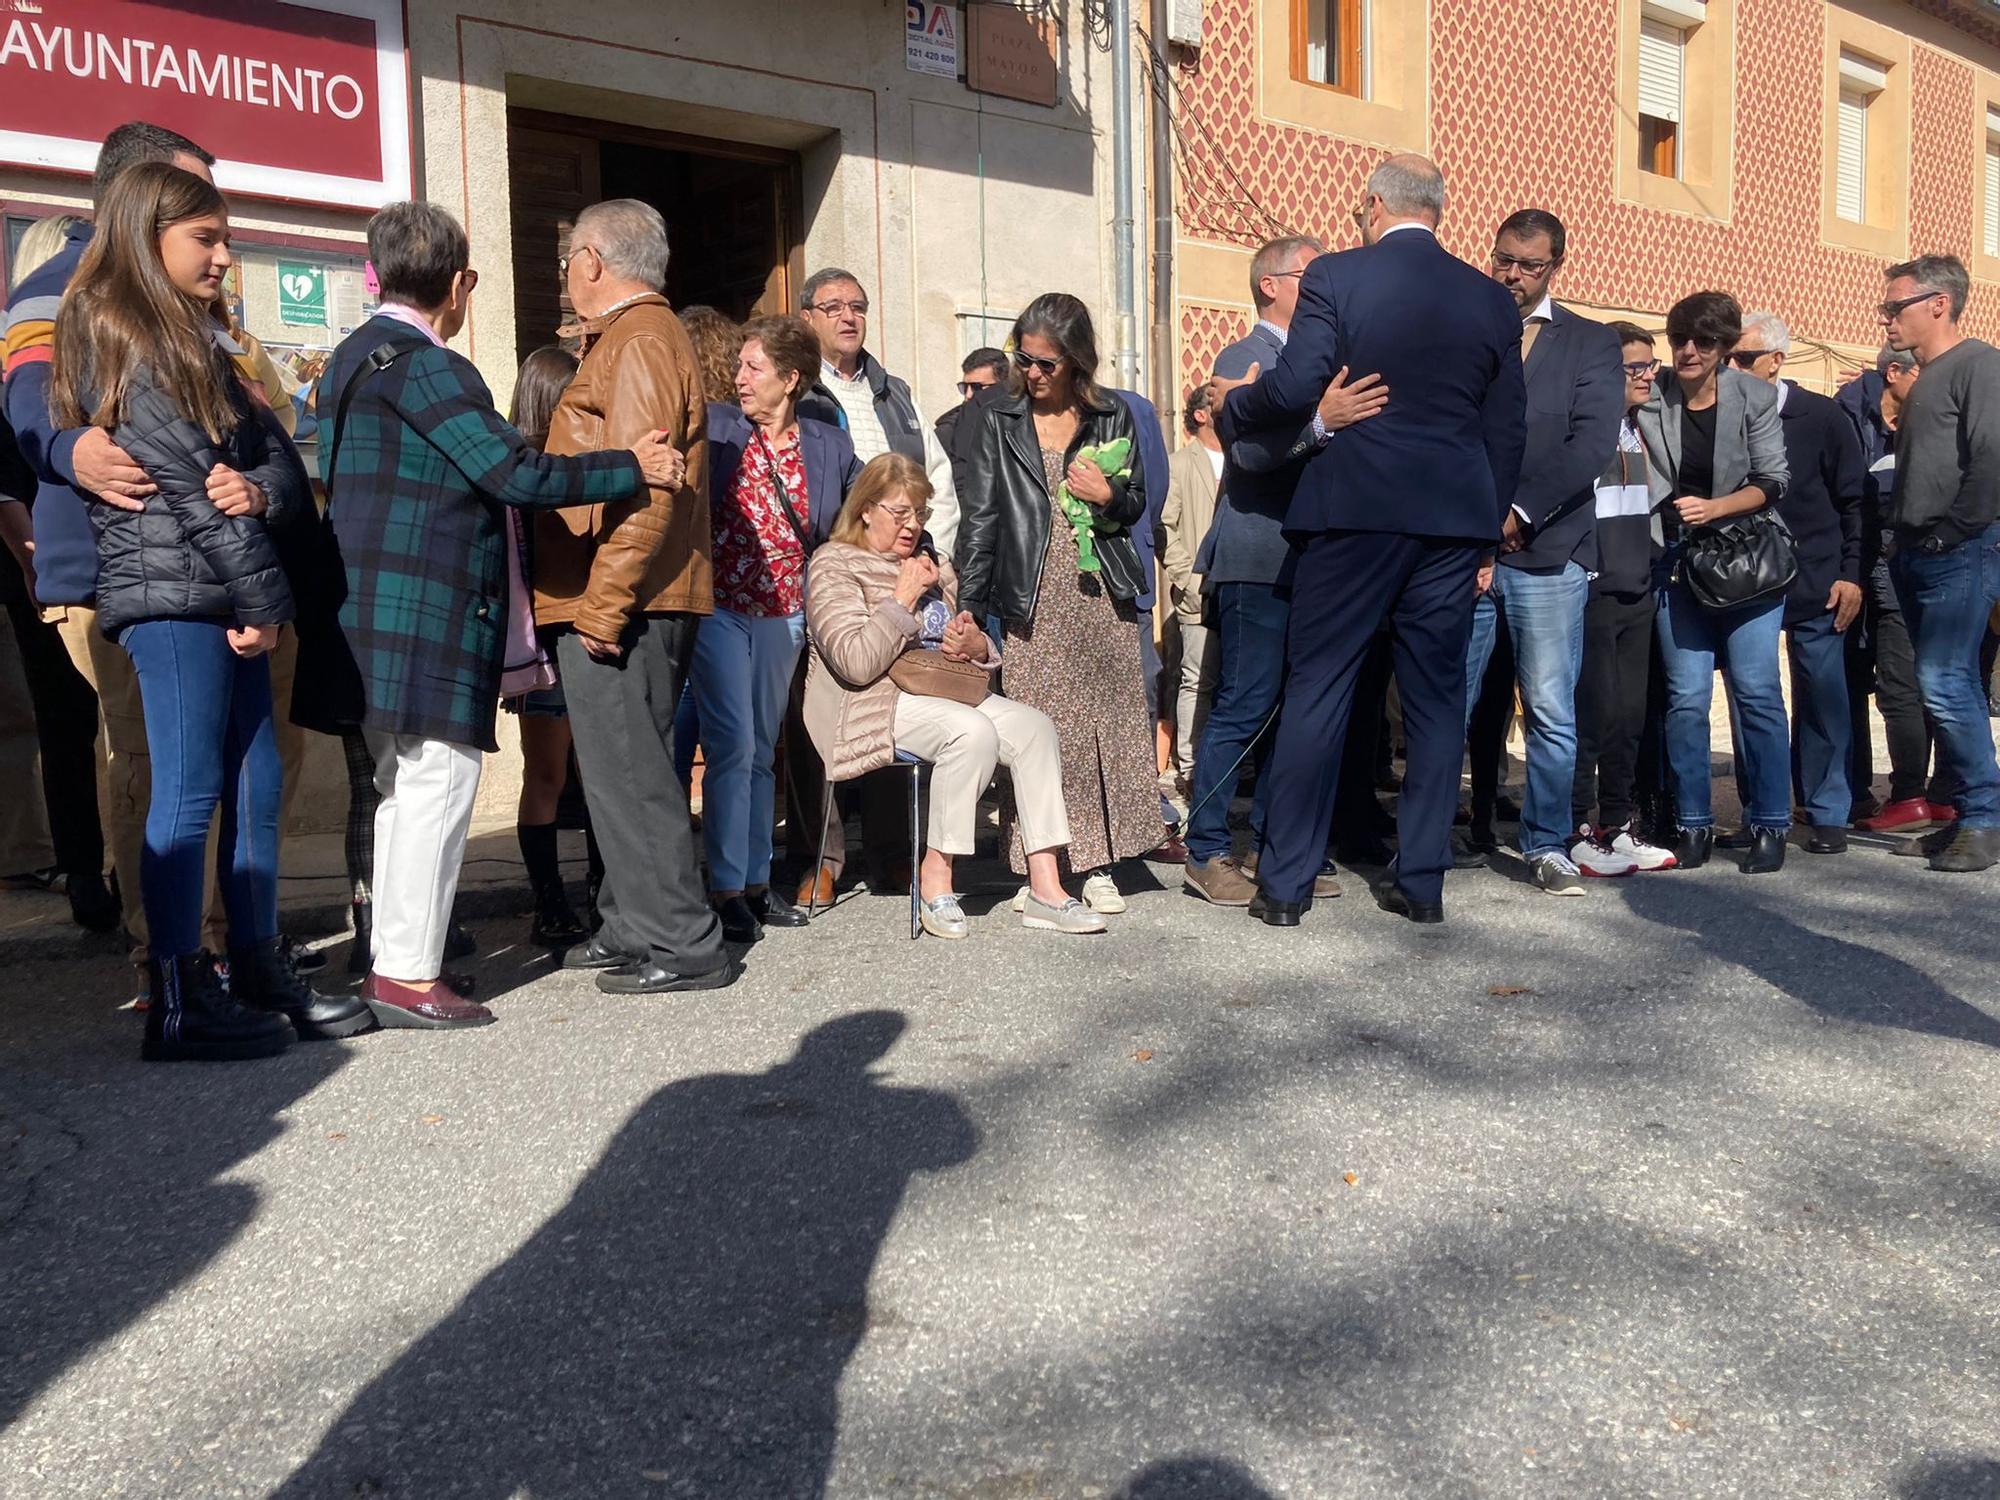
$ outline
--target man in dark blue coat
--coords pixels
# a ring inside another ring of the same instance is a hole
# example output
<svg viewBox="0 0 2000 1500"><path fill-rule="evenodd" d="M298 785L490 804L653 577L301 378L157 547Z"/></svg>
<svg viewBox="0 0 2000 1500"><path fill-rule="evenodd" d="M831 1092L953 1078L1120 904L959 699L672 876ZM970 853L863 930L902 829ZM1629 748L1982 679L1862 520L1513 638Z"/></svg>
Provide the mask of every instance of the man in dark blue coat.
<svg viewBox="0 0 2000 1500"><path fill-rule="evenodd" d="M1383 412L1336 433L1307 461L1282 528L1295 547L1284 703L1271 765L1270 805L1252 914L1273 925L1297 925L1322 860L1356 681L1377 628L1389 625L1409 752L1398 817L1400 852L1378 899L1385 909L1425 922L1442 921L1442 886L1464 734L1464 662L1476 592L1499 544L1502 514L1515 495L1525 438L1519 311L1503 287L1446 252L1434 237L1444 206L1444 179L1421 155L1397 155L1375 168L1358 211L1365 247L1316 259L1301 278L1299 305L1280 361L1247 389L1229 381L1220 424L1225 442L1262 428L1298 431L1338 371L1380 376L1390 395Z"/></svg>
<svg viewBox="0 0 2000 1500"><path fill-rule="evenodd" d="M1740 369L1778 385L1780 417L1791 476L1778 510L1794 536L1798 570L1787 596L1784 617L1792 685L1794 789L1810 826L1806 847L1813 853L1844 853L1855 791L1849 784L1852 729L1845 636L1863 609L1864 500L1866 480L1862 446L1852 422L1833 401L1780 378L1789 350L1789 330L1773 313L1755 311L1745 316L1743 334L1730 356Z"/></svg>
<svg viewBox="0 0 2000 1500"><path fill-rule="evenodd" d="M1591 574L1596 569L1595 484L1618 445L1626 395L1619 340L1610 328L1555 304L1549 291L1566 255L1566 229L1558 217L1540 209L1516 211L1498 227L1490 261L1493 279L1507 290L1518 312L1521 366L1527 393L1526 440L1519 480L1503 521L1499 563L1490 586L1477 601L1466 665L1468 710L1477 696L1504 619L1526 716L1526 777L1518 843L1538 887L1554 895L1583 895L1584 887L1567 848L1573 835L1569 819L1577 750L1575 703Z"/></svg>

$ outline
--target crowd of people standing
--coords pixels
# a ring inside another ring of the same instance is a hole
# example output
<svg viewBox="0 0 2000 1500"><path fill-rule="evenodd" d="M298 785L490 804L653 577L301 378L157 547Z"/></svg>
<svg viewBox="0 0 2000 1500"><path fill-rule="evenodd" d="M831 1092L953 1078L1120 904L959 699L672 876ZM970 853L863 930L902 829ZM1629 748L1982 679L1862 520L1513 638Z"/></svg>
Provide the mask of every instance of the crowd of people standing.
<svg viewBox="0 0 2000 1500"><path fill-rule="evenodd" d="M1782 869L1795 821L1813 854L1844 852L1849 828L1933 831L1897 850L1962 873L2000 861L2000 788L1980 657L2000 579L2000 354L1958 331L1969 285L1958 260L1930 255L1887 269L1880 364L1829 399L1783 379L1790 332L1721 291L1694 291L1668 311L1664 369L1651 331L1584 318L1552 297L1569 248L1558 216L1528 208L1502 222L1483 270L1443 251L1444 178L1421 156L1382 162L1354 214L1362 247L1334 254L1304 235L1264 244L1250 263L1257 322L1183 402L1177 454L1144 396L1105 385L1088 309L1063 291L1034 298L1007 343L964 360L960 404L933 424L866 346L871 301L858 275L830 267L806 280L798 312L736 323L715 309L668 305L666 225L639 200L600 202L577 217L558 267L575 320L524 363L505 418L473 365L452 349L479 282L464 228L435 204L393 203L367 229L380 306L330 357L316 387L319 495L298 456L276 372L227 304L230 220L199 144L142 123L114 130L99 155L93 220L65 223L9 298L0 483L9 608L39 726L63 873L79 921L131 935L152 1058L252 1057L380 1026L454 1030L494 1020L453 964L474 947L451 916L477 789L502 707L519 718L524 765L517 834L534 897L533 937L612 995L725 987L767 930L804 927L845 880L850 802L871 887L912 890L919 926L940 939L969 935L954 862L974 853L981 802L1000 767L999 835L1026 927L1085 936L1123 912L1137 860L1179 862L1188 893L1286 927L1341 891L1342 863L1378 868L1377 903L1416 922L1442 922L1445 871L1488 862L1507 723L1518 699L1526 744L1518 849L1542 891L1583 896L1586 880L1695 867L1733 846L1750 874ZM278 921L279 831L304 729L343 741L357 991L324 994ZM1718 834L1710 788L1710 703L1723 672L1744 825ZM574 908L557 858L558 803L574 775L588 812L588 900ZM1889 726L1889 799L1873 799L1869 695ZM907 766L929 768L929 813L914 840L901 790ZM113 883L104 874L94 762L107 789ZM1254 774L1247 847L1230 810ZM698 842L689 802L696 745L703 765Z"/></svg>

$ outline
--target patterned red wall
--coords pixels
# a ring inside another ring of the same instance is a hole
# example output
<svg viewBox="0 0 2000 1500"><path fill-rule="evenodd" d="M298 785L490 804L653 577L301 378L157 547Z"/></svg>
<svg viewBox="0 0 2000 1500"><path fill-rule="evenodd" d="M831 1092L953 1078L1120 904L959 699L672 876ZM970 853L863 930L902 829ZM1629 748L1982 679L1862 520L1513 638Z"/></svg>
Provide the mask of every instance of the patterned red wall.
<svg viewBox="0 0 2000 1500"><path fill-rule="evenodd" d="M1520 206L1546 207L1565 218L1572 245L1557 293L1583 305L1662 310L1688 291L1719 286L1750 306L1774 309L1805 339L1866 347L1879 337L1872 310L1882 287L1880 258L1821 244L1823 0L1737 0L1734 181L1729 223L1696 220L1616 198L1617 0L1431 0L1431 143L1450 192L1444 241L1467 258L1484 255L1492 226ZM1209 0L1202 48L1177 68L1183 235L1249 246L1280 232L1310 232L1342 245L1355 242L1347 217L1382 149L1259 120L1255 114L1254 0ZM1973 231L1972 74L1965 64L1917 43L1912 47L1912 247L1968 253ZM1243 331L1241 312L1182 304L1181 374L1198 380L1220 347ZM1994 289L1981 286L1968 319L1972 332L1994 336Z"/></svg>

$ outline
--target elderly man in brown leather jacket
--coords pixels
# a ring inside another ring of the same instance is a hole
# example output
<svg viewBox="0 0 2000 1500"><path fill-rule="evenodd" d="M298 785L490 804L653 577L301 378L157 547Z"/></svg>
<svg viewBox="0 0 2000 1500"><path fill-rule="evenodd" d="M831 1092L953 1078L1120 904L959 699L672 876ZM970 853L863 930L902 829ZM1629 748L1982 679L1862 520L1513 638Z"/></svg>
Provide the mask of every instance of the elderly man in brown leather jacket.
<svg viewBox="0 0 2000 1500"><path fill-rule="evenodd" d="M614 200L589 207L577 219L562 267L583 343L582 364L552 419L546 451L567 454L628 446L647 433L664 430L687 457L686 479L678 490L653 489L630 501L537 516L533 581L537 625L558 628L557 655L584 788L606 871L598 902L604 925L588 943L568 950L565 968L599 970L597 986L608 993L643 994L725 987L740 972L722 945L719 922L704 897L685 793L674 764L673 723L700 617L712 613L705 401L691 342L662 294L669 254L665 226L656 210L637 200Z"/></svg>

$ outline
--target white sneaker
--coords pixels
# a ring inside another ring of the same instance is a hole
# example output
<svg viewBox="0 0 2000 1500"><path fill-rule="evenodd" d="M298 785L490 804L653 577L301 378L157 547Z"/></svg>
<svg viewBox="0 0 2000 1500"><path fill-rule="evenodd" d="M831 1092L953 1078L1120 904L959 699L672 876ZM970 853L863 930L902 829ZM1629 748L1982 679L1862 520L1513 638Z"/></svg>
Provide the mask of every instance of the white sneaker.
<svg viewBox="0 0 2000 1500"><path fill-rule="evenodd" d="M1011 907L1014 912L1021 913L1025 911L1027 903L1031 896L1031 885L1023 883L1012 898Z"/></svg>
<svg viewBox="0 0 2000 1500"><path fill-rule="evenodd" d="M1066 898L1058 907L1047 904L1031 896L1025 904L1023 924L1026 928L1052 931L1072 935L1102 934L1107 929L1102 917L1074 898Z"/></svg>
<svg viewBox="0 0 2000 1500"><path fill-rule="evenodd" d="M1672 870L1678 867L1677 857L1673 851L1651 843L1636 834L1629 824L1615 832L1609 843L1610 850L1617 856L1630 859L1638 871L1649 872Z"/></svg>
<svg viewBox="0 0 2000 1500"><path fill-rule="evenodd" d="M1082 900L1092 910L1102 915L1113 915L1125 913L1129 906L1109 874L1100 872L1086 877L1082 886Z"/></svg>
<svg viewBox="0 0 2000 1500"><path fill-rule="evenodd" d="M1562 853L1548 853L1536 857L1532 862L1534 883L1548 894L1562 896L1581 896L1585 894L1578 866Z"/></svg>
<svg viewBox="0 0 2000 1500"><path fill-rule="evenodd" d="M1641 866L1627 853L1618 851L1598 838L1595 832L1586 825L1579 830L1569 849L1568 859L1583 875L1598 878L1612 878L1628 876L1637 872Z"/></svg>

